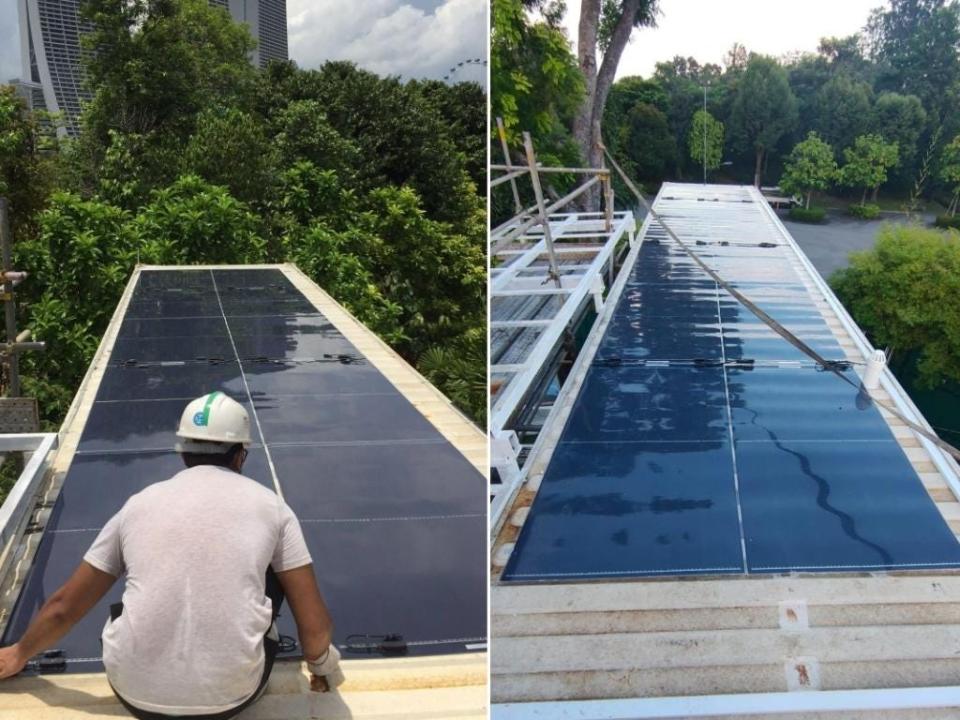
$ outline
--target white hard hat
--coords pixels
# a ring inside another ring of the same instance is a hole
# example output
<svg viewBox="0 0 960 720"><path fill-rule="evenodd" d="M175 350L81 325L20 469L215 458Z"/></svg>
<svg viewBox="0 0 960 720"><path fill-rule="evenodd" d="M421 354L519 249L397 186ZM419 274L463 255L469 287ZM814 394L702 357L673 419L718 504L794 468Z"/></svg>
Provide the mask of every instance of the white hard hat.
<svg viewBox="0 0 960 720"><path fill-rule="evenodd" d="M251 441L249 416L241 404L221 392L216 391L191 401L183 411L176 435L178 439L175 448L177 452L188 453L218 454L227 452L230 448L239 443L248 446Z"/></svg>

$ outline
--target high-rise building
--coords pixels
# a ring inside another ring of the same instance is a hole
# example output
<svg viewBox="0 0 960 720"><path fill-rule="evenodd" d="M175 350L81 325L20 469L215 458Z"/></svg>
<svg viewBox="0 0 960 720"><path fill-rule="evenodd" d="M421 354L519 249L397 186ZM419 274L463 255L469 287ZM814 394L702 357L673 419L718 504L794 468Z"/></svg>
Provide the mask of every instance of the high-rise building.
<svg viewBox="0 0 960 720"><path fill-rule="evenodd" d="M79 12L81 0L17 0L20 23L22 78L22 90L28 91L32 107L62 114L66 132L75 134L82 102L90 97L83 83L80 37L84 27ZM286 0L209 0L211 5L227 9L235 21L247 24L258 45L250 60L261 68L274 59L286 60L288 56L286 17Z"/></svg>

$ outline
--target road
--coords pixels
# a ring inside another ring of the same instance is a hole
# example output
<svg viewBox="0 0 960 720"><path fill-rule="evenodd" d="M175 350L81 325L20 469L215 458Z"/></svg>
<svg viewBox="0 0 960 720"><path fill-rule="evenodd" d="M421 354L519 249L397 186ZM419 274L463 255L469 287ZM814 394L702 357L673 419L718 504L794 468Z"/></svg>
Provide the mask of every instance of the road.
<svg viewBox="0 0 960 720"><path fill-rule="evenodd" d="M788 230L820 273L827 279L836 270L847 266L849 253L872 248L876 240L877 232L884 223L907 223L906 216L901 213L886 213L880 219L873 221L858 220L838 213L829 213L827 223L818 225L793 222L786 219L786 211L778 211L779 216ZM933 222L934 215L922 215L922 221L926 226Z"/></svg>

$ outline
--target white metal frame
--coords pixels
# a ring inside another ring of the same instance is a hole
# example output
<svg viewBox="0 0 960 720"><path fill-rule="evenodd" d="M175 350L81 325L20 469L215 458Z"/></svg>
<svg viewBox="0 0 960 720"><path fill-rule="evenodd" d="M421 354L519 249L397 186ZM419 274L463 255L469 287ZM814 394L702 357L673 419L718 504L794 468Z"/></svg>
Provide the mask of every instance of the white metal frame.
<svg viewBox="0 0 960 720"><path fill-rule="evenodd" d="M29 452L31 455L19 477L0 508L0 553L17 540L22 528L35 506L40 485L49 465L51 452L58 447L58 435L53 433L0 434L0 453ZM0 571L0 579L4 576L7 569L6 565L12 558L13 553L7 552L2 554L5 559Z"/></svg>
<svg viewBox="0 0 960 720"><path fill-rule="evenodd" d="M605 330L613 310L621 294L630 270L635 262L651 220L648 215L638 230L634 229L629 234L630 250L614 282L610 287L607 297L582 349L569 373L568 378L544 421L543 430L537 438L522 468L498 489L494 496L490 511L490 526L491 541L495 540L505 520L506 513L520 489L527 481L533 469L549 460L557 438L545 431L549 428L561 429L566 419L572 399L578 394L580 387L575 378L581 377L594 356L597 342Z"/></svg>
<svg viewBox="0 0 960 720"><path fill-rule="evenodd" d="M513 260L510 265L495 270L491 279L491 302L498 297L531 297L551 295L565 295L564 303L551 319L491 321L491 329L514 327L538 328L542 331L528 354L519 362L490 365L490 374L510 374L509 382L492 403L489 426L492 437L496 439L509 430L508 424L551 358L565 330L592 296L598 312L602 309L603 275L619 243L626 236L631 246L635 244L636 224L632 212L614 213L612 229L609 233L588 232L588 228L603 222L603 213L567 213L552 215L549 219L552 240L570 237L568 233L580 238L604 239L602 244L578 244L570 247L556 246L557 254L593 254L593 260L585 266L577 265L577 274L560 276L560 287L549 287L549 267L532 267L546 251L547 239L539 236L522 236L517 242L537 240L533 247L503 250L503 255ZM501 472L501 484L491 486L491 528L499 527L501 516L522 483L523 474L510 472L506 478ZM532 274L520 277L526 270ZM566 265L561 269L572 269Z"/></svg>

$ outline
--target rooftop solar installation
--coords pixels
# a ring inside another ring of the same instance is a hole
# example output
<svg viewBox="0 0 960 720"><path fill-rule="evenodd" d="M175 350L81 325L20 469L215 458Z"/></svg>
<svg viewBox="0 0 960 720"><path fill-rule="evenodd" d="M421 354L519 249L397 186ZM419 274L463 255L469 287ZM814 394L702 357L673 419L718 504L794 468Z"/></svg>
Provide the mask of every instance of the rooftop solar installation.
<svg viewBox="0 0 960 720"><path fill-rule="evenodd" d="M900 570L960 567L960 546L880 412L862 388L852 367L844 370L854 386L822 368L774 332L710 278L655 222L647 224L640 249L600 339L501 580L525 582L673 575ZM737 188L704 190L667 185L654 205L661 216L712 269L828 360L846 361L846 355L818 308L787 240L777 230L758 196Z"/></svg>
<svg viewBox="0 0 960 720"><path fill-rule="evenodd" d="M183 462L173 450L175 427L188 400L218 389L244 404L251 416L254 440L242 473L282 495L300 519L324 596L334 617L336 645L371 646L377 636L401 634L410 654L456 653L476 648L486 637L486 482L480 473L367 358L277 269L189 269L141 271L72 462L4 635L5 644L19 638L44 601L68 578L106 521L136 492L183 469ZM124 582L118 581L105 599L57 645L66 651L69 672L100 671L100 635L110 604L120 600ZM286 605L280 617L280 633L297 637L292 616ZM377 655L346 652L348 659Z"/></svg>

